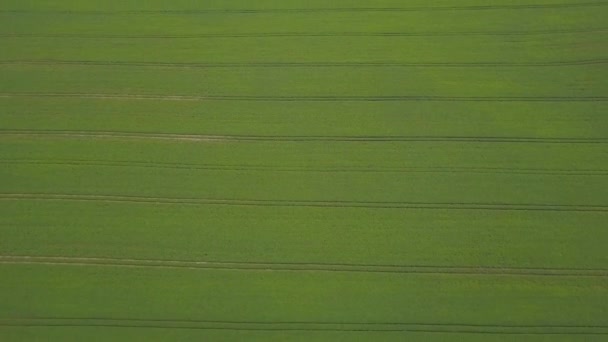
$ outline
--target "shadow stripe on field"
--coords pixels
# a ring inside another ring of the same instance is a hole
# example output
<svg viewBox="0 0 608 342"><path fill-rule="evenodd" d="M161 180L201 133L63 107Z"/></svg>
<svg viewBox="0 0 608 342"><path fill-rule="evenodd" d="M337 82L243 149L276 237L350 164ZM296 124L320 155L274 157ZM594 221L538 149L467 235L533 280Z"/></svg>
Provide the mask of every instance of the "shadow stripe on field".
<svg viewBox="0 0 608 342"><path fill-rule="evenodd" d="M46 193L42 194L28 193L0 193L0 200L22 201L27 200L56 201L83 201L129 203L170 204L193 205L255 206L264 207L304 207L337 208L404 209L449 210L483 210L506 211L531 211L596 212L608 213L608 206L602 205L575 205L553 204L522 204L500 203L434 203L412 202L374 202L352 201L325 201L303 200L274 200L252 199L227 199L193 198L147 197L138 196L116 195L68 194L56 194Z"/></svg>
<svg viewBox="0 0 608 342"><path fill-rule="evenodd" d="M219 330L251 330L274 331L342 331L379 332L414 332L447 333L492 334L543 335L608 335L608 326L590 325L502 325L427 323L401 323L379 322L368 323L350 322L262 322L228 321L181 320L161 319L109 318L66 318L17 317L13 318L0 318L0 326L45 327L123 327L146 328Z"/></svg>
<svg viewBox="0 0 608 342"><path fill-rule="evenodd" d="M459 142L482 143L532 143L555 144L603 144L608 143L608 138L569 138L565 137L557 138L527 137L487 137L479 136L475 137L459 136L273 136L251 135L217 135L195 134L160 133L105 131L79 131L57 130L0 130L0 135L11 136L52 136L68 138L85 138L98 139L102 138L119 139L135 139L216 142L227 141L269 141L302 142L332 141L337 142Z"/></svg>
<svg viewBox="0 0 608 342"><path fill-rule="evenodd" d="M149 259L117 258L87 257L50 256L0 255L0 264L27 264L50 265L95 266L120 267L182 269L201 270L227 270L250 271L330 272L371 273L418 274L436 274L516 276L520 277L531 276L576 277L608 277L608 269L541 268L523 267L454 266L422 265L389 265L367 264L321 263L287 262L244 262L222 261L189 261Z"/></svg>

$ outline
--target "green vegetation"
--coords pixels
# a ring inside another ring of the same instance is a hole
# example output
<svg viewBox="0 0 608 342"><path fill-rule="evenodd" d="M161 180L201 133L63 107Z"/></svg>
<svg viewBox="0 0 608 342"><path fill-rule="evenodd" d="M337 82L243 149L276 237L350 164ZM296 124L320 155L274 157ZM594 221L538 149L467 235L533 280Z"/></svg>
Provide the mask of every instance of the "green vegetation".
<svg viewBox="0 0 608 342"><path fill-rule="evenodd" d="M186 341L604 341L608 336L608 229L608 80L607 1L506 0L250 1L76 1L4 0L0 6L0 323L1 341Z"/></svg>

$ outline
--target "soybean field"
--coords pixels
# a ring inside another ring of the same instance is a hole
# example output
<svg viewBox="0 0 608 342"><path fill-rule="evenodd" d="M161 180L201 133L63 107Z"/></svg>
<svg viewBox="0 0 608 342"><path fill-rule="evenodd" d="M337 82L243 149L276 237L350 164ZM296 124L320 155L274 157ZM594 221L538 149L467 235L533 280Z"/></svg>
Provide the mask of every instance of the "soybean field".
<svg viewBox="0 0 608 342"><path fill-rule="evenodd" d="M106 0L1 0L0 5L0 341L608 341L608 1L592 0L206 0Z"/></svg>

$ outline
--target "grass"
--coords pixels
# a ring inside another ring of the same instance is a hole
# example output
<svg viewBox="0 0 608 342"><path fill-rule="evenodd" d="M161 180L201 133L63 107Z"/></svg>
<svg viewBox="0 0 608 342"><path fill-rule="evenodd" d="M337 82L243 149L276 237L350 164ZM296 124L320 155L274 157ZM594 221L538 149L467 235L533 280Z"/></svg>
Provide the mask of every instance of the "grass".
<svg viewBox="0 0 608 342"><path fill-rule="evenodd" d="M607 52L606 3L544 0L374 1L188 1L22 1L4 0L0 6L0 274L0 341L138 340L293 341L602 341L608 333L606 229L608 173L608 128L605 67ZM171 203L172 199L194 199L194 203ZM203 199L233 202L200 203Z"/></svg>

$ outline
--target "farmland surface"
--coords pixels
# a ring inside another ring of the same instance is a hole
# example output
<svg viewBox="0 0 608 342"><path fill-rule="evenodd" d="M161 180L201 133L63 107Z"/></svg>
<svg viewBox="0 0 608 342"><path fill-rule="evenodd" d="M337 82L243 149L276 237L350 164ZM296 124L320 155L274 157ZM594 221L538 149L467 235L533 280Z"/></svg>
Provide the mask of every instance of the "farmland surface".
<svg viewBox="0 0 608 342"><path fill-rule="evenodd" d="M608 341L608 1L560 0L340 0L80 1L4 0L0 2L0 341Z"/></svg>

